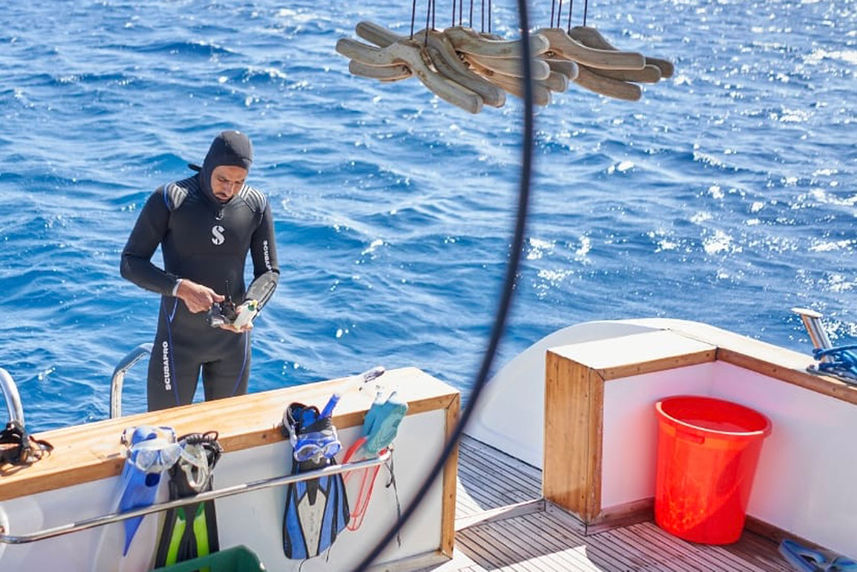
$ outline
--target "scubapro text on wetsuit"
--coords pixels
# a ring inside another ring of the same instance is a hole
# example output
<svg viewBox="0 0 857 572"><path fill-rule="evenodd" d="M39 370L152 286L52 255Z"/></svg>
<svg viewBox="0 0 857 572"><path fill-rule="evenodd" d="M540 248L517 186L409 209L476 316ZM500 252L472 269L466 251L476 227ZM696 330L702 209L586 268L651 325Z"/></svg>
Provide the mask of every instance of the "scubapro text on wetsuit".
<svg viewBox="0 0 857 572"><path fill-rule="evenodd" d="M171 378L169 364L169 345L167 341L162 342L163 377L164 375L164 388L167 390L171 390Z"/></svg>

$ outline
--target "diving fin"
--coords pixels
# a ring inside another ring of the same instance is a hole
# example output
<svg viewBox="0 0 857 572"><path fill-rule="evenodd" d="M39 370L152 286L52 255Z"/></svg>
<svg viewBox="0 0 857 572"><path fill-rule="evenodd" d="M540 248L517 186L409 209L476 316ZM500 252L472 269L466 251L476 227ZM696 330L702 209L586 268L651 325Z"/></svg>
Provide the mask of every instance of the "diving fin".
<svg viewBox="0 0 857 572"><path fill-rule="evenodd" d="M165 519L161 537L158 545L155 566L161 567L170 565L210 554L219 550L219 541L216 522L216 515L213 500L175 508L170 510Z"/></svg>
<svg viewBox="0 0 857 572"><path fill-rule="evenodd" d="M161 479L161 473L174 463L178 453L175 441L175 436L171 428L158 428L146 426L138 426L132 432L130 438L123 432L122 441L128 448L120 479L122 491L118 506L120 512L153 505ZM127 556L132 541L143 519L142 515L124 521L125 536L122 556Z"/></svg>
<svg viewBox="0 0 857 572"><path fill-rule="evenodd" d="M284 555L290 559L305 559L314 557L326 551L349 522L350 516L347 497L341 474L335 474L289 484L286 490L286 501L284 509L283 536ZM294 435L297 443L315 434L325 438L326 433L317 431L320 419L329 424L329 418L321 418L316 406L306 407L300 404L292 404L289 408L284 430ZM335 464L334 452L327 447L319 446L317 455L300 462L292 458L292 474L298 474L318 469Z"/></svg>
<svg viewBox="0 0 857 572"><path fill-rule="evenodd" d="M132 463L125 463L121 478L125 486L119 503L120 512L133 509L146 507L153 504L161 477L160 473L147 473L137 468ZM127 555L132 541L144 517L140 516L124 520L125 536L123 551L123 556Z"/></svg>
<svg viewBox="0 0 857 572"><path fill-rule="evenodd" d="M171 565L219 551L219 542L214 501L210 500L174 508L167 511L158 544L155 563L156 568ZM193 434L180 437L179 442L183 448L182 456L170 470L170 500L186 498L211 489L213 482L212 470L220 457L222 450L217 440L217 433L213 431L203 434Z"/></svg>
<svg viewBox="0 0 857 572"><path fill-rule="evenodd" d="M825 554L815 549L802 545L792 539L784 539L779 545L778 550L788 563L801 572L834 571L857 571L857 562L845 556L838 556L832 559L828 558Z"/></svg>
<svg viewBox="0 0 857 572"><path fill-rule="evenodd" d="M250 285L245 295L245 300L256 300L258 304L259 310L265 305L272 295L278 284L279 273L275 271L268 271L254 279Z"/></svg>
<svg viewBox="0 0 857 572"><path fill-rule="evenodd" d="M288 559L305 559L314 557L326 551L349 522L350 516L347 498L341 476L337 474L290 484L287 488L286 504L284 514L283 537L284 553ZM333 463L328 458L320 462L308 461L295 463L297 473L313 470Z"/></svg>

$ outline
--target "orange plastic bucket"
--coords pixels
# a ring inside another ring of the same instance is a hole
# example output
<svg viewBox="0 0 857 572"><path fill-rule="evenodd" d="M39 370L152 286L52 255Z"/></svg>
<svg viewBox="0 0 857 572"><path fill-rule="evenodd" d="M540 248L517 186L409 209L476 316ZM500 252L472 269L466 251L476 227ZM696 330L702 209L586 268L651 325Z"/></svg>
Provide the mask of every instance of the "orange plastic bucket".
<svg viewBox="0 0 857 572"><path fill-rule="evenodd" d="M664 530L689 541L708 544L728 544L739 540L744 526L747 505L763 440L771 432L771 423L767 417L745 406L713 398L697 396L674 396L657 402L658 436L655 506L655 522Z"/></svg>

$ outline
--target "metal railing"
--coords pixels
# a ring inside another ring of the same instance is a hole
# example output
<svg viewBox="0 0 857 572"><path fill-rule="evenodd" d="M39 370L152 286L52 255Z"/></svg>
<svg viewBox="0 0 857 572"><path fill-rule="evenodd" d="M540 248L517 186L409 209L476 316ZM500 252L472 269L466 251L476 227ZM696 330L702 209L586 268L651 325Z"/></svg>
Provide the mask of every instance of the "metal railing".
<svg viewBox="0 0 857 572"><path fill-rule="evenodd" d="M25 534L15 535L5 533L5 529L0 525L0 544L25 544L69 534L118 522L133 518L192 504L295 483L381 465L389 459L392 454L389 450L372 459L339 465L333 465L302 473L269 478L200 493L194 496L169 501L127 511L110 513Z"/></svg>
<svg viewBox="0 0 857 572"><path fill-rule="evenodd" d="M127 371L137 363L141 359L151 353L152 347L152 343L144 343L139 345L128 353L119 363L114 370L111 381L110 400L110 419L121 417L122 413L122 397L124 378Z"/></svg>
<svg viewBox="0 0 857 572"><path fill-rule="evenodd" d="M16 422L22 427L24 427L24 416L20 396L16 385L10 374L4 369L0 367L0 385L5 401L9 417L8 421L12 422Z"/></svg>
<svg viewBox="0 0 857 572"><path fill-rule="evenodd" d="M792 311L799 315L807 331L814 349L828 349L832 348L832 344L821 322L822 314L812 310L804 308L792 308ZM827 361L829 356L822 356L821 361Z"/></svg>

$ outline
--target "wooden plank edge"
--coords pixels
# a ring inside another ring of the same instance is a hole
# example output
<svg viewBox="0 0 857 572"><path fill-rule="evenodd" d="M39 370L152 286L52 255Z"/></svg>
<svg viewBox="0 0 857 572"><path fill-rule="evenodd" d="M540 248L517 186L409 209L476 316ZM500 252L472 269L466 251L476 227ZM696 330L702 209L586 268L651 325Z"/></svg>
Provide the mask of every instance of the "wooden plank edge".
<svg viewBox="0 0 857 572"><path fill-rule="evenodd" d="M811 355L798 352L760 340L701 323L671 320L647 319L632 322L639 323L669 331L687 338L716 346L717 350L716 359L741 367L853 404L857 404L857 386L848 384L835 377L810 373L805 369L816 362Z"/></svg>
<svg viewBox="0 0 857 572"><path fill-rule="evenodd" d="M442 474L442 508L440 552L451 559L454 551L455 535L455 514L457 487L459 444L456 443L444 466ZM445 409L445 442L449 441L460 418L460 394L455 394Z"/></svg>
<svg viewBox="0 0 857 572"><path fill-rule="evenodd" d="M547 350L545 364L544 429L545 435L551 435L553 439L544 439L542 483L542 496L573 511L585 513L587 509L587 498L591 477L589 473L592 469L588 462L590 448L591 433L587 426L591 421L589 392L592 385L589 378L598 374L585 366L561 354Z"/></svg>
<svg viewBox="0 0 857 572"><path fill-rule="evenodd" d="M803 369L797 369L790 365L778 363L730 348L720 347L717 351L717 359L721 361L819 393L833 398L853 404L857 404L857 386L848 384L836 378L829 376L813 374Z"/></svg>
<svg viewBox="0 0 857 572"><path fill-rule="evenodd" d="M596 534L610 529L619 528L642 522L650 522L654 520L654 498L652 497L609 507L601 511L595 518L584 523L584 535Z"/></svg>
<svg viewBox="0 0 857 572"><path fill-rule="evenodd" d="M607 381L673 369L712 362L717 359L717 347L709 349L658 359L597 370L602 378Z"/></svg>
<svg viewBox="0 0 857 572"><path fill-rule="evenodd" d="M778 544L785 539L791 539L805 546L819 550L833 552L827 548L812 541L789 532L783 529L754 517L747 515L745 521L745 530L749 531Z"/></svg>
<svg viewBox="0 0 857 572"><path fill-rule="evenodd" d="M367 569L368 571L381 572L399 572L419 570L430 570L443 564L451 560L453 558L444 554L439 551L432 551L393 561L370 565Z"/></svg>
<svg viewBox="0 0 857 572"><path fill-rule="evenodd" d="M585 474L585 493L584 518L588 520L596 516L601 511L601 499L603 444L604 410L604 388L605 380L600 371L590 370L588 379L589 387L587 393L589 398L588 409L588 438L586 443Z"/></svg>

